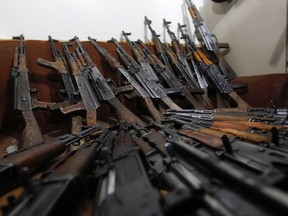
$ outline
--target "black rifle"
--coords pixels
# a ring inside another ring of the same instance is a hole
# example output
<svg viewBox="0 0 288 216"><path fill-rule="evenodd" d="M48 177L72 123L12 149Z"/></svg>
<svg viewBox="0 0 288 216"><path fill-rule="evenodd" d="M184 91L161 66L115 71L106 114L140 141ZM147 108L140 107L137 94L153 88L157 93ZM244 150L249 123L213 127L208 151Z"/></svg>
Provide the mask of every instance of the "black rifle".
<svg viewBox="0 0 288 216"><path fill-rule="evenodd" d="M135 145L131 135L128 131L128 125L124 122L120 122L116 132L116 134L112 142L104 143L101 152L103 163L96 167L96 173L101 173L97 176L98 181L97 182L98 187L95 202L93 215L97 216L120 215L126 216L133 215L164 215L160 206L160 196L159 191L152 186L146 172L144 165L140 156L140 151Z"/></svg>
<svg viewBox="0 0 288 216"><path fill-rule="evenodd" d="M175 75L184 83L192 89L195 88L199 88L199 85L197 81L194 77L190 75L190 72L187 67L188 65L183 64L183 62L179 60L172 50L164 44L163 44L159 38L159 35L156 34L155 30L152 29L151 25L152 21L150 20L145 16L145 22L151 32L152 36L153 43L160 58L161 58L165 65L167 65L166 62L170 60L171 65L172 63L172 67L171 71L174 71Z"/></svg>
<svg viewBox="0 0 288 216"><path fill-rule="evenodd" d="M39 58L37 59L37 63L42 66L48 68L55 70L61 74L61 77L65 88L64 92L60 90L60 97L64 102L67 98L71 104L80 102L78 101L80 100L81 101L81 96L79 95L79 91L77 91L74 83L70 73L71 73L68 68L67 62L61 51L57 48L55 42L59 42L60 41L54 39L50 36L49 35L48 40L55 61L53 62ZM85 109L83 102L81 102L82 105L82 109Z"/></svg>
<svg viewBox="0 0 288 216"><path fill-rule="evenodd" d="M217 63L219 66L224 76L229 80L233 79L233 78L237 77L236 73L235 72L227 62L224 58L218 47L217 41L215 35L210 32L207 26L204 21L200 21L198 17L198 13L197 9L191 0L186 0L189 12L193 20L193 23L197 32L196 34L197 38L208 51L213 55L216 60L217 58Z"/></svg>
<svg viewBox="0 0 288 216"><path fill-rule="evenodd" d="M12 188L19 184L19 169L28 168L28 172L31 173L35 171L48 162L52 159L56 157L64 152L67 146L84 138L96 131L100 129L100 125L96 125L80 132L76 134L70 134L62 136L56 140L48 141L27 147L10 154L0 160L0 177L2 180L0 187L0 195L8 191Z"/></svg>
<svg viewBox="0 0 288 216"><path fill-rule="evenodd" d="M176 104L172 101L170 97L168 97L163 86L159 83L159 80L157 76L149 73L149 71L145 71L127 52L116 39L112 38L111 41L113 41L116 46L116 51L125 65L127 70L131 75L135 76L136 79L140 84L149 94L152 99L159 99L168 107L173 107L180 110L181 108Z"/></svg>
<svg viewBox="0 0 288 216"><path fill-rule="evenodd" d="M251 145L251 143L238 140L233 137L230 141L226 135L223 135L217 139L219 139L218 146L215 141L212 146L212 142L204 142L196 138L192 138L202 142L204 149L199 146L196 147L200 149L208 154L211 154L211 157L217 157L221 160L231 164L238 167L238 169L243 169L243 173L247 172L254 175L263 183L270 185L275 185L282 181L286 178L285 173L288 168L288 153L280 152L276 150L267 148L263 151L259 151L259 145ZM168 138L170 139L183 141L184 139L178 136L187 136L191 138L190 133L189 129L184 129L176 132L176 131L166 126L156 122L151 122L149 127L154 127L158 128L165 133Z"/></svg>
<svg viewBox="0 0 288 216"><path fill-rule="evenodd" d="M98 44L97 44L95 39L92 39L91 37L87 37L91 43L101 54L113 69L118 73L122 74L122 76L128 83L132 85L137 92L137 94L141 97L144 104L152 116L155 120L159 120L161 119L161 115L153 103L150 96L137 82L130 74L120 63L120 62L109 53L102 47Z"/></svg>
<svg viewBox="0 0 288 216"><path fill-rule="evenodd" d="M189 163L200 171L207 174L212 175L216 179L222 181L226 188L230 189L260 208L265 212L268 211L272 214L281 214L281 212L286 212L288 208L288 201L287 193L285 193L277 187L271 186L266 183L254 178L254 176L243 172L237 169L233 166L229 164L218 160L220 159L211 156L211 155L181 141L176 141L170 140L170 142L177 152L184 156Z"/></svg>
<svg viewBox="0 0 288 216"><path fill-rule="evenodd" d="M87 182L86 175L91 172L92 166L99 153L100 146L103 144L111 132L106 130L102 135L95 140L91 140L92 143L86 143L82 145L76 150L70 152L57 162L53 168L46 171L41 179L30 181L31 187L19 196L15 201L6 207L5 215L21 215L25 216L36 215L46 216L51 215L63 215L72 214L82 201L87 197L88 197L86 183Z"/></svg>
<svg viewBox="0 0 288 216"><path fill-rule="evenodd" d="M233 210L229 209L224 203L223 201L219 201L215 196L217 195L215 191L211 192L212 184L205 180L206 176L197 172L193 167L187 167L187 162L182 162L176 157L170 144L166 140L166 136L157 132L153 132L151 137L151 132L134 124L130 127L137 132L136 138L134 137L136 143L143 153L147 161L148 167L151 173L153 181L157 183L159 188L167 192L166 196L163 199L164 208L167 212L167 215L191 215L191 213L196 215L200 207L204 214L205 215L232 215ZM175 141L179 138L168 136ZM191 203L197 204L193 207L191 207ZM239 198L237 198L237 203L239 202ZM223 188L224 192L227 189Z"/></svg>
<svg viewBox="0 0 288 216"><path fill-rule="evenodd" d="M236 102L238 107L241 108L250 108L250 105L246 102L234 91L232 87L225 79L221 74L217 66L209 59L207 57L199 48L197 48L195 44L191 39L189 35L185 33L183 29L186 25L182 26L178 23L178 29L180 30L182 39L184 39L186 44L190 51L198 66L203 69L203 70L208 78L209 76L209 78L213 85L217 90L217 91L223 95L228 95Z"/></svg>
<svg viewBox="0 0 288 216"><path fill-rule="evenodd" d="M106 101L109 105L113 107L116 113L118 120L130 122L136 122L141 125L145 125L145 123L139 118L130 110L121 103L115 95L111 88L110 87L93 61L82 45L78 37L74 37L73 41L74 40L75 40L77 44L77 46L76 50L79 57L82 62L83 67L83 71L85 75L90 81L91 82L94 89L94 90L102 101ZM131 86L126 86L123 92L127 92L127 90L131 91ZM132 85L132 89L133 91L133 87Z"/></svg>
<svg viewBox="0 0 288 216"><path fill-rule="evenodd" d="M33 110L37 108L47 109L49 104L53 104L51 103L41 102L37 100L38 98L38 89L30 88L29 81L29 71L26 65L26 48L24 42L24 37L22 34L18 37L14 37L14 39L20 39L20 44L15 49L13 63L10 76L14 79L14 109L20 111L22 115L25 122L25 127L22 134L22 140L21 147L26 147L36 143L42 142L43 140L42 134L41 130L33 113Z"/></svg>
<svg viewBox="0 0 288 216"><path fill-rule="evenodd" d="M59 109L66 114L73 113L77 111L85 111L85 107L75 82L72 77L71 71L70 71L66 60L61 51L57 48L55 43L60 41L54 40L50 35L48 41L55 61L53 62L39 58L37 59L37 63L42 66L48 68L52 69L58 72L61 76L62 81L64 85L64 90L60 89L60 98L63 102L56 103L47 107L52 110ZM71 132L73 133L78 132L83 124L82 120L82 116L74 114L71 117ZM67 105L69 108L64 109Z"/></svg>
<svg viewBox="0 0 288 216"><path fill-rule="evenodd" d="M192 65L193 69L192 71L190 67L187 58L187 54L182 47L174 32L171 31L169 25L172 22L167 21L164 19L163 18L163 23L171 39L171 42L175 53L181 62L185 65L188 70L189 74L191 77L195 77L196 75L198 83L201 89L203 89L204 93L202 96L206 103L212 108L213 106L213 104L208 96L208 81L207 79L202 72L200 72L201 69L197 67L197 66L193 59L189 59Z"/></svg>
<svg viewBox="0 0 288 216"><path fill-rule="evenodd" d="M193 89L189 88L181 83L181 81L171 72L169 68L162 63L158 58L158 57L153 54L141 40L136 41L140 43L143 48L143 52L146 56L148 60L153 67L158 76L162 78L163 82L169 87L182 89L181 90L181 94L185 99L189 101L189 103L195 107L200 107L204 108L205 106L209 107L209 105L204 106L195 97L198 97L190 94L193 93L191 94L195 93L198 94L204 92L200 89Z"/></svg>
<svg viewBox="0 0 288 216"><path fill-rule="evenodd" d="M73 53L69 50L69 46L73 45L69 43L64 43L63 45L66 56L73 76L76 82L78 90L81 96L86 112L86 124L90 126L92 125L96 125L97 123L97 115L96 108L97 110L100 106L100 105L94 93L92 88L89 83L89 81L86 76L85 76L81 70L81 64L77 58L75 53ZM62 107L60 108L62 112L66 113L66 110L71 110L71 107L75 106L73 105L69 105L71 106Z"/></svg>

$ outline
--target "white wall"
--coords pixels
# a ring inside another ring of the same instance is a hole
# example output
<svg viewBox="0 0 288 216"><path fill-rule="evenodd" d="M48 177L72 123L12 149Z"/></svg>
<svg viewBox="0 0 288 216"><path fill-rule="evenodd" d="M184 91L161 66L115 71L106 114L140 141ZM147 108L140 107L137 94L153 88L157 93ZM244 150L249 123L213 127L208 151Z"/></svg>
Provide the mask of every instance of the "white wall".
<svg viewBox="0 0 288 216"><path fill-rule="evenodd" d="M150 32L145 32L144 21L144 15L152 20L152 26L163 40L170 41L168 36L164 31L162 24L163 18L172 21L171 30L177 33L177 23L187 23L191 34L194 30L190 16L187 11L187 7L183 0L113 0L40 0L12 0L1 4L0 23L0 38L7 39L23 33L26 39L38 39L47 40L49 34L56 39L68 40L76 35L83 41L89 36L105 41L113 38L120 39L122 29L133 34L129 37L133 40L141 39L145 41L151 38ZM215 33L218 38L219 42L229 42L231 49L230 53L225 57L236 72L238 76L269 73L285 73L286 61L286 26L287 0L234 0L230 3L213 4L211 0L193 0L205 20L211 31Z"/></svg>
<svg viewBox="0 0 288 216"><path fill-rule="evenodd" d="M131 39L144 39L145 30L144 25L144 16L147 16L152 22L152 27L160 34L164 37L162 24L163 18L172 21L171 29L176 32L178 22L183 23L182 12L183 1L150 0L94 0L14 0L12 1L6 1L1 5L0 22L0 38L10 38L15 35L24 34L26 39L41 39L46 40L50 34L54 39L69 39L76 35L83 40L89 36L94 37L100 40L109 40L112 36L119 40L122 30L132 33ZM204 3L202 0L198 0L194 2L198 6ZM148 37L150 40L150 32L148 32Z"/></svg>
<svg viewBox="0 0 288 216"><path fill-rule="evenodd" d="M286 44L287 0L234 0L230 3L223 3L221 4L213 3L209 0L204 0L205 2L206 21L211 30L216 34L219 42L229 42L232 51L225 57L229 63L239 76L260 74L277 73L286 73Z"/></svg>

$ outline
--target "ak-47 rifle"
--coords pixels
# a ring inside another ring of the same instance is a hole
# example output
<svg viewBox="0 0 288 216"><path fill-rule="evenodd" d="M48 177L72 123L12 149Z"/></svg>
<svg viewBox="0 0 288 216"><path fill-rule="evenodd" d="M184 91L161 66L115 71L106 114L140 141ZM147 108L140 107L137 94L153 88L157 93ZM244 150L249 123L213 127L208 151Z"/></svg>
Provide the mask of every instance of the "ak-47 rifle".
<svg viewBox="0 0 288 216"><path fill-rule="evenodd" d="M214 179L219 179L227 189L230 189L245 199L246 199L258 206L258 208L265 208L264 212L269 211L274 215L277 210L281 215L281 212L288 210L288 198L287 194L280 189L274 186L269 183L269 175L267 181L261 181L253 175L242 171L227 163L218 159L220 158L211 157L211 154L207 154L207 153L188 144L181 141L173 141L171 138L170 142L176 151L180 153L193 166L201 172L212 175ZM262 197L260 202L259 197ZM277 180L275 183L277 184Z"/></svg>
<svg viewBox="0 0 288 216"><path fill-rule="evenodd" d="M189 35L185 33L183 29L186 26L180 25L178 22L178 27L181 33L181 37L185 40L186 45L189 49L198 66L203 69L203 71L207 77L209 77L210 80L219 93L223 95L228 95L236 102L238 107L241 108L246 108L244 109L250 108L250 105L241 98L234 90L230 84L225 79L221 74L217 66L209 59L207 57L195 44L191 39Z"/></svg>
<svg viewBox="0 0 288 216"><path fill-rule="evenodd" d="M130 74L120 63L117 59L113 57L110 53L98 44L95 39L92 39L91 37L87 37L91 43L101 54L109 64L115 71L117 73L121 73L124 78L127 82L133 86L137 93L142 99L143 103L145 107L150 113L155 120L159 120L161 119L161 115L153 103L150 96L137 82Z"/></svg>
<svg viewBox="0 0 288 216"><path fill-rule="evenodd" d="M211 116L214 121L236 121L240 124L245 121L249 123L251 127L258 127L263 130L271 130L272 127L274 127L278 130L285 128L285 121L287 117L284 110L277 114L270 113L264 112L262 108L240 109L217 109L211 110L184 109L183 111L169 109L165 111L167 116L171 115L175 115L194 118L204 119L211 120Z"/></svg>
<svg viewBox="0 0 288 216"><path fill-rule="evenodd" d="M49 108L53 110L62 108L63 112L63 107L68 106L71 108L69 110L65 109L65 114L70 113L77 111L85 111L85 107L82 99L77 87L75 86L75 82L73 82L71 71L70 71L66 60L61 51L57 48L55 43L60 42L49 36L48 39L49 44L55 61L53 62L39 58L37 59L37 63L42 66L48 68L52 69L58 72L61 76L62 81L64 85L64 90L60 90L60 99L64 102L56 103L54 106L50 105ZM82 120L82 116L73 114L71 118L71 132L74 133L78 132L83 124Z"/></svg>
<svg viewBox="0 0 288 216"><path fill-rule="evenodd" d="M158 55L162 60L166 66L169 66L165 63L170 60L171 65L172 63L172 67L171 71L174 71L175 75L184 83L192 89L195 88L199 88L199 85L196 79L192 76L190 76L190 72L187 67L187 65L183 64L174 53L167 45L163 44L159 38L159 35L152 29L151 25L152 21L150 20L145 16L145 24L149 26L148 27L151 32L152 36L152 40L158 54Z"/></svg>
<svg viewBox="0 0 288 216"><path fill-rule="evenodd" d="M89 81L86 76L82 73L81 69L81 65L77 58L75 53L73 53L69 50L69 46L73 45L69 43L64 43L63 45L66 56L73 76L76 82L78 90L81 96L86 112L86 124L89 126L98 124L97 123L97 115L96 108L97 110L100 106L100 105L94 93L92 88L89 83ZM73 110L74 106L78 106L73 104L72 104L72 105L64 107L59 108L64 114L68 111Z"/></svg>
<svg viewBox="0 0 288 216"><path fill-rule="evenodd" d="M204 21L200 21L200 20L197 15L199 14L198 10L192 2L192 0L186 0L189 12L192 18L193 22L194 25L197 32L196 34L197 38L202 44L214 57L214 59L217 59L217 65L220 67L221 71L225 77L229 80L233 79L233 78L237 77L236 73L234 71L224 58L218 47L217 41L215 35L210 32L207 26Z"/></svg>
<svg viewBox="0 0 288 216"><path fill-rule="evenodd" d="M106 101L110 106L112 106L116 113L118 120L137 123L141 125L145 125L145 123L139 118L130 110L119 101L105 79L104 78L94 62L93 62L91 58L84 48L80 41L78 37L74 37L73 41L74 40L75 40L77 44L77 46L76 50L79 57L84 68L83 68L85 75L89 78L91 83L92 83L94 90L100 98L102 101ZM126 86L125 87L123 92L127 92L127 90L131 91L131 87L133 91L133 86L129 85L131 86Z"/></svg>
<svg viewBox="0 0 288 216"><path fill-rule="evenodd" d="M169 72L165 75L168 76L169 76L169 84L173 84L172 85L168 87L173 88L175 88L180 90L182 96L192 105L196 108L196 107L200 107L204 108L204 106L189 92L189 88L188 88L184 85L174 76L173 77L173 73ZM127 36L131 34L126 32L122 31L122 35L125 37L126 41L129 45L133 52L135 56L140 54L137 53L138 49L138 48L135 42L132 42ZM147 69L145 71L149 70L148 69L154 73L155 73L150 64L148 62L149 68L148 66L144 67ZM142 61L144 63L144 59L142 58L141 59L140 65ZM170 68L166 67L166 71L168 69ZM161 74L165 73L163 72L159 73ZM147 62L145 62L145 63L147 66Z"/></svg>
<svg viewBox="0 0 288 216"><path fill-rule="evenodd" d="M79 103L79 107L77 110L85 109L83 102L80 102L81 101L81 97L79 94L79 92L75 86L68 67L67 62L61 51L56 46L55 42L59 42L60 41L54 39L50 36L49 35L48 40L55 61L53 62L40 58L37 59L37 63L42 66L48 68L52 69L60 73L65 88L64 91L60 91L60 96L63 101L67 99L69 100L69 104Z"/></svg>
<svg viewBox="0 0 288 216"><path fill-rule="evenodd" d="M201 211L208 215L236 215L232 208L228 208L225 204L225 199L217 199L218 193L224 195L218 190L211 191L212 184L211 184L203 179L210 178L195 170L193 166L187 166L185 159L176 154L168 140L172 140L177 141L184 140L182 136L170 132L163 134L158 131L151 132L145 128L142 128L134 124L129 126L138 133L133 137L136 143L143 153L147 162L147 167L151 174L154 182L158 183L158 187L167 192L166 193L162 200L165 209L168 215L190 215L197 212L198 207L201 206ZM199 206L194 206L197 208L189 208L192 201L199 203ZM242 202L237 195L233 198L237 199L237 203ZM190 140L189 144L185 143L185 144L190 145L195 142ZM194 192L197 191L202 192L199 194Z"/></svg>
<svg viewBox="0 0 288 216"><path fill-rule="evenodd" d="M31 183L31 188L25 188L26 190L17 198L12 202L10 202L3 212L6 215L22 216L39 215L45 216L52 215L64 215L71 214L81 203L87 196L87 189L86 185L87 179L86 177L91 171L92 166L99 153L100 147L110 134L111 132L107 130L98 138L82 145L76 150L70 152L62 158L51 168L45 171L40 179L34 180L26 179ZM68 204L70 208L67 208Z"/></svg>
<svg viewBox="0 0 288 216"><path fill-rule="evenodd" d="M135 76L135 78L140 84L149 94L152 99L159 99L168 107L173 107L178 110L181 110L182 108L178 106L175 102L171 100L172 99L166 95L165 89L159 82L159 80L157 76L149 73L149 71L146 71L131 57L118 41L114 38L110 39L117 46L116 51L125 65L128 72L133 76Z"/></svg>
<svg viewBox="0 0 288 216"><path fill-rule="evenodd" d="M119 122L114 139L110 142L105 142L100 151L100 160L104 162L100 164L96 167L97 183L97 190L93 215L98 216L107 215L111 216L116 215L124 216L131 215L164 215L160 203L160 193L152 186L147 174L139 149L135 144L130 133L129 134L127 122Z"/></svg>
<svg viewBox="0 0 288 216"><path fill-rule="evenodd" d="M14 79L14 108L21 113L25 122L25 127L22 134L22 138L21 147L26 147L36 143L39 143L43 141L42 132L32 111L37 108L47 109L49 104L53 103L42 102L38 101L38 89L30 88L29 81L29 71L26 64L26 48L24 42L24 37L22 34L18 37L14 37L14 39L20 39L20 44L15 49L13 63L11 70L10 76Z"/></svg>
<svg viewBox="0 0 288 216"><path fill-rule="evenodd" d="M35 171L48 162L59 155L63 153L68 146L86 137L91 134L100 129L100 125L96 125L83 130L76 134L70 134L62 136L56 140L48 141L43 142L38 144L27 147L7 155L2 159L0 161L0 176L1 180L0 191L0 195L8 191L12 188L19 184L19 169L28 168L28 172L31 173Z"/></svg>
<svg viewBox="0 0 288 216"><path fill-rule="evenodd" d="M255 172L258 179L260 177L264 180L263 183L267 180L266 184L274 184L281 180L281 179L285 178L285 169L278 169L277 163L281 163L282 166L288 168L288 156L287 152L279 152L278 150L267 148L265 148L265 151L259 151L259 145L251 145L251 143L234 139L229 140L225 134L220 137L215 137L214 139L219 141L212 144L198 140L204 145L203 152L210 154L209 150L210 148L212 154L211 157L217 157L221 160L225 161L241 167L248 172L252 171L253 175ZM185 141L181 136L185 135L193 139L190 135L188 129L177 131L157 122L150 122L149 127L154 127L158 128L165 133L166 136L173 140L178 140ZM201 146L194 145L195 148L201 149ZM272 177L270 176L272 173L276 175ZM274 155L278 155L280 157L275 157ZM216 143L222 143L217 145Z"/></svg>
<svg viewBox="0 0 288 216"><path fill-rule="evenodd" d="M188 62L187 55L176 36L174 32L171 31L169 25L172 23L169 21L165 21L167 20L163 19L163 23L171 39L171 42L175 53L181 62L185 65L188 70L189 74L191 77L195 77L196 75L198 83L201 89L203 89L204 93L202 96L205 101L209 106L209 107L213 107L213 104L208 96L208 81L204 74L200 72L200 67L199 69L193 59L190 59L190 61L193 67L193 72L191 69Z"/></svg>

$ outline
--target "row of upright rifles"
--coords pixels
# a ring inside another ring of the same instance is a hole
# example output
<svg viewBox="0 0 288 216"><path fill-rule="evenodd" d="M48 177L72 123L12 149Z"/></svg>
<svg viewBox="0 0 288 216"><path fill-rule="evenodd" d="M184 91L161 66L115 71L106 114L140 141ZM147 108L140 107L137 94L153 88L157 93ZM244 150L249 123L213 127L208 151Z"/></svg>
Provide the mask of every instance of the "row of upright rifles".
<svg viewBox="0 0 288 216"><path fill-rule="evenodd" d="M271 107L252 108L235 91L230 82L237 75L223 58L214 35L210 32L191 0L186 0L200 46L196 45L185 30L185 25L177 25L185 44L181 44L169 27L170 23L164 19L163 23L171 39L171 46L162 42L152 27L152 21L145 17L145 25L151 30L153 46L145 44L141 40L131 41L127 32L122 31L122 35L131 49L132 55L114 37L108 42L116 45L117 59L93 38L88 37L89 41L116 73L121 75L123 86L117 87L111 85L111 78L104 77L77 36L67 42L60 42L49 37L48 41L55 61L38 58L37 63L44 67L51 68L59 73L64 87L60 92L61 102L43 102L37 100L38 91L30 87L23 34L18 37L20 43L16 48L10 77L14 78L14 108L21 113L25 124L18 146L8 146L6 155L0 159L0 203L3 215L136 215L259 215L286 215L288 211L287 177L288 165L288 147L287 124L288 109ZM65 114L71 121L71 134L49 139L44 138L33 112L37 107ZM99 122L97 114L103 104L108 104L113 112L115 122ZM133 112L118 99L118 94L123 94L127 100L136 100L144 105L138 113Z"/></svg>

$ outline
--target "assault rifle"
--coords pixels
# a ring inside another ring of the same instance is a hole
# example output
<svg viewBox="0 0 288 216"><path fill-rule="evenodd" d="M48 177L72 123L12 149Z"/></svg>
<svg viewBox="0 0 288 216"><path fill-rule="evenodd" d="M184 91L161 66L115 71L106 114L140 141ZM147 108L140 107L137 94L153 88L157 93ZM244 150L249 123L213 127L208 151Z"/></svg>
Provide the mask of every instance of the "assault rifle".
<svg viewBox="0 0 288 216"><path fill-rule="evenodd" d="M96 108L97 110L100 106L100 105L86 76L82 73L81 68L82 70L80 63L77 58L75 53L73 53L69 50L69 46L73 45L69 43L64 43L63 45L66 56L73 76L75 80L80 94L86 111L86 124L89 126L98 124L97 123L97 115ZM71 106L73 111L74 104L69 106L59 108L65 114L67 110L71 110Z"/></svg>
<svg viewBox="0 0 288 216"><path fill-rule="evenodd" d="M211 175L215 180L219 179L226 188L235 192L242 197L246 199L265 212L264 214L270 212L270 214L279 214L288 210L288 198L287 193L284 192L276 186L268 184L264 181L260 181L252 175L241 171L237 169L233 166L223 161L219 161L219 159L211 156L211 155L181 141L177 141L169 140L169 141L178 153L182 155L193 166L202 173ZM261 200L258 198L261 197Z"/></svg>
<svg viewBox="0 0 288 216"><path fill-rule="evenodd" d="M284 129L287 116L285 113L285 110L275 113L265 111L265 108L237 109L234 110L233 108L229 109L217 109L219 108L212 110L183 109L182 111L170 109L166 110L166 115L175 115L188 117L195 118L199 117L200 119L204 119L211 120L212 116L214 121L235 121L239 122L239 124L245 121L249 121L249 126L254 127L258 127L263 130L271 130L272 126L279 130Z"/></svg>
<svg viewBox="0 0 288 216"><path fill-rule="evenodd" d="M78 103L79 107L75 110L84 110L85 108L83 102L81 102L81 97L79 94L79 92L75 86L68 67L67 62L61 51L57 48L55 42L59 42L60 41L54 39L50 36L49 35L48 40L55 61L53 62L39 58L37 59L37 63L42 66L48 68L55 70L61 74L61 76L65 89L64 91L60 91L60 96L63 101L67 100L68 99L70 104Z"/></svg>
<svg viewBox="0 0 288 216"><path fill-rule="evenodd" d="M203 144L204 148L198 145L194 145L194 147L200 149L204 152L211 155L211 157L216 157L223 161L229 164L230 163L243 169L243 171L255 175L255 178L259 178L264 183L270 185L274 185L281 181L285 179L285 173L288 167L288 154L284 152L280 152L273 149L265 148L265 151L259 151L259 145L251 145L251 143L237 140L238 139L231 139L231 142L226 135L222 135L221 137L217 137L214 139L218 139L223 142L217 146L215 141L213 144L199 141ZM164 125L157 122L150 122L149 127L154 127L158 128L165 133L169 140L177 140L184 141L184 138L179 138L179 134L187 136L191 138L189 131L187 130L176 131Z"/></svg>
<svg viewBox="0 0 288 216"><path fill-rule="evenodd" d="M210 181L205 181L211 177L198 172L193 166L189 166L185 158L179 157L180 155L176 155L172 145L166 141L165 135L161 134L158 132L152 132L153 135L159 134L153 138L148 130L135 125L131 125L131 128L137 132L133 137L137 145L143 152L147 162L147 168L151 174L153 182L157 183L159 188L166 192L163 198L163 204L167 214L170 215L199 215L196 213L200 212L206 215L237 215L233 208L227 207L245 203L248 203L236 194L229 190L229 197L233 196L234 203L229 203L227 206L227 200L223 196L228 190L224 187L214 187ZM169 133L168 138L179 141L183 139ZM253 205L250 206L245 204L247 212L251 211L253 209ZM191 209L191 202L197 204ZM191 146L191 143L184 143Z"/></svg>
<svg viewBox="0 0 288 216"><path fill-rule="evenodd" d="M196 7L195 6L192 2L192 0L186 0L187 6L188 6L188 10L192 18L193 22L193 23L197 32L196 34L197 38L202 44L214 57L214 59L217 59L217 63L219 66L222 72L225 77L230 80L238 76L236 74L234 71L224 58L218 47L217 41L215 35L212 34L209 30L207 26L204 21L200 21L197 15L199 14Z"/></svg>
<svg viewBox="0 0 288 216"><path fill-rule="evenodd" d="M128 125L124 122L120 122L116 130L115 136L112 142L105 142L100 151L100 160L104 162L99 164L96 168L97 191L96 196L93 215L96 216L101 215L119 215L123 216L130 215L164 215L160 206L160 193L151 184L147 174L138 148L136 147L131 135L128 131Z"/></svg>
<svg viewBox="0 0 288 216"><path fill-rule="evenodd" d="M213 107L213 104L208 96L208 81L206 77L204 76L203 72L199 71L202 69L200 67L199 69L193 59L190 59L193 69L193 72L190 67L187 59L187 55L176 36L175 33L170 30L169 24L171 24L171 22L164 19L163 18L163 23L171 39L171 42L175 53L181 62L185 65L188 70L189 74L191 77L195 77L196 75L198 83L201 89L203 89L204 93L202 96L206 103L211 107Z"/></svg>
<svg viewBox="0 0 288 216"><path fill-rule="evenodd" d="M171 65L172 63L172 67L171 71L174 71L175 75L184 83L192 89L197 87L198 89L199 85L197 81L194 77L190 75L190 72L187 67L188 65L183 64L183 62L178 59L176 55L172 52L173 51L160 41L159 37L160 36L156 34L155 30L152 29L151 25L152 21L150 20L145 16L145 24L149 26L148 27L151 32L152 36L152 40L158 54L166 66L166 62L170 60Z"/></svg>
<svg viewBox="0 0 288 216"><path fill-rule="evenodd" d="M12 188L19 184L19 170L25 167L28 168L28 172L31 173L35 171L48 162L52 159L63 153L67 147L73 143L78 141L100 129L100 125L95 125L84 130L76 134L70 134L62 136L55 140L47 141L24 148L8 155L0 160L0 177L2 180L0 187L0 195L8 191Z"/></svg>
<svg viewBox="0 0 288 216"><path fill-rule="evenodd" d="M31 186L30 190L26 190L15 200L6 207L3 213L6 215L19 215L23 216L38 215L44 216L53 215L63 215L72 214L75 209L87 196L87 188L85 184L87 182L86 175L91 172L92 166L99 153L100 147L110 134L110 131L105 131L102 135L95 140L91 140L91 143L86 143L82 145L76 150L70 152L58 161L54 167L44 172L39 180L26 180L30 182Z"/></svg>
<svg viewBox="0 0 288 216"><path fill-rule="evenodd" d="M174 75L173 77L173 73L169 71L165 76L169 76L169 84L173 84L172 85L168 87L172 88L179 89L181 93L182 96L192 105L196 108L197 107L205 108L204 107L191 93L190 93L188 88L181 83ZM122 31L122 35L125 37L126 41L129 45L133 52L135 56L140 54L136 51L138 51L138 48L135 42L132 42L127 36L131 34L126 32ZM140 63L144 69L146 71L148 70L152 72L150 73L154 73L154 71L151 67L149 63L148 66L146 61L145 63L143 58L140 62ZM147 66L143 67L143 62ZM165 73L163 72L159 73L161 74ZM168 67L166 68L169 70ZM142 61L142 65L141 63Z"/></svg>
<svg viewBox="0 0 288 216"><path fill-rule="evenodd" d="M10 76L14 79L14 109L21 112L22 115L25 122L25 127L22 134L22 140L21 147L26 147L36 143L42 142L43 140L42 134L41 130L33 113L33 110L38 108L47 109L50 103L38 101L38 89L30 88L29 81L29 71L26 64L26 48L24 42L24 37L22 34L18 37L14 37L14 39L19 39L19 45L15 49L13 63L11 70Z"/></svg>
<svg viewBox="0 0 288 216"><path fill-rule="evenodd" d="M37 59L37 63L42 66L48 68L55 70L60 74L61 74L61 78L64 85L64 90L60 89L60 99L64 102L56 103L54 106L50 105L48 109L54 110L59 109L66 114L70 113L74 113L76 111L85 111L85 106L78 89L75 85L75 83L72 77L71 71L70 71L66 60L61 51L57 48L55 42L59 42L50 36L48 37L48 41L55 61L53 62L39 58ZM71 132L73 133L78 132L83 124L82 120L82 116L73 114L71 118ZM69 105L69 108L63 108ZM86 99L83 100L86 101Z"/></svg>
<svg viewBox="0 0 288 216"><path fill-rule="evenodd" d="M142 88L125 68L121 65L119 61L115 58L102 47L98 44L97 44L95 39L92 39L91 37L87 37L91 43L101 54L109 64L116 72L116 73L120 73L128 83L132 85L137 92L138 95L140 96L145 107L150 113L155 120L159 120L161 119L161 115L153 103L149 94Z"/></svg>
<svg viewBox="0 0 288 216"><path fill-rule="evenodd" d="M82 45L78 37L75 36L73 40L75 40L77 44L77 46L76 50L80 60L83 66L83 72L88 79L89 79L93 86L94 90L102 101L106 101L109 105L113 107L116 113L118 120L130 122L136 122L141 125L145 125L145 123L139 118L130 110L119 101L110 87L93 61ZM129 90L130 92L131 88L126 86L124 89L124 92L128 90ZM132 89L133 91L133 87L132 85Z"/></svg>
<svg viewBox="0 0 288 216"><path fill-rule="evenodd" d="M182 39L184 39L186 44L190 51L198 66L203 69L203 70L213 84L213 85L217 90L217 91L223 95L228 95L236 102L238 107L240 108L244 108L245 109L250 108L250 105L246 102L234 91L232 87L225 79L221 74L217 66L209 59L207 57L199 48L197 48L195 44L191 39L189 35L185 33L183 29L186 25L182 26L178 23L178 27L181 33Z"/></svg>
<svg viewBox="0 0 288 216"><path fill-rule="evenodd" d="M160 99L166 106L170 108L174 107L174 109L181 110L182 108L180 107L168 97L163 86L158 82L159 80L157 76L149 73L149 71L145 71L126 51L120 44L116 39L112 38L111 41L117 46L116 51L125 65L127 70L131 75L135 76L136 79L140 84L149 94L152 99Z"/></svg>
<svg viewBox="0 0 288 216"><path fill-rule="evenodd" d="M207 129L207 128L221 132L219 136L228 135L235 136L241 138L243 138L249 141L257 143L261 143L264 142L269 141L269 137L265 135L261 134L253 133L248 131L249 127L248 127L244 125L238 125L237 122L232 123L228 122L211 121L203 120L202 121L198 119L195 122L195 120L188 117L176 116L172 116L166 120L170 120L169 119L178 123L180 123L185 126L188 126L186 125Z"/></svg>

